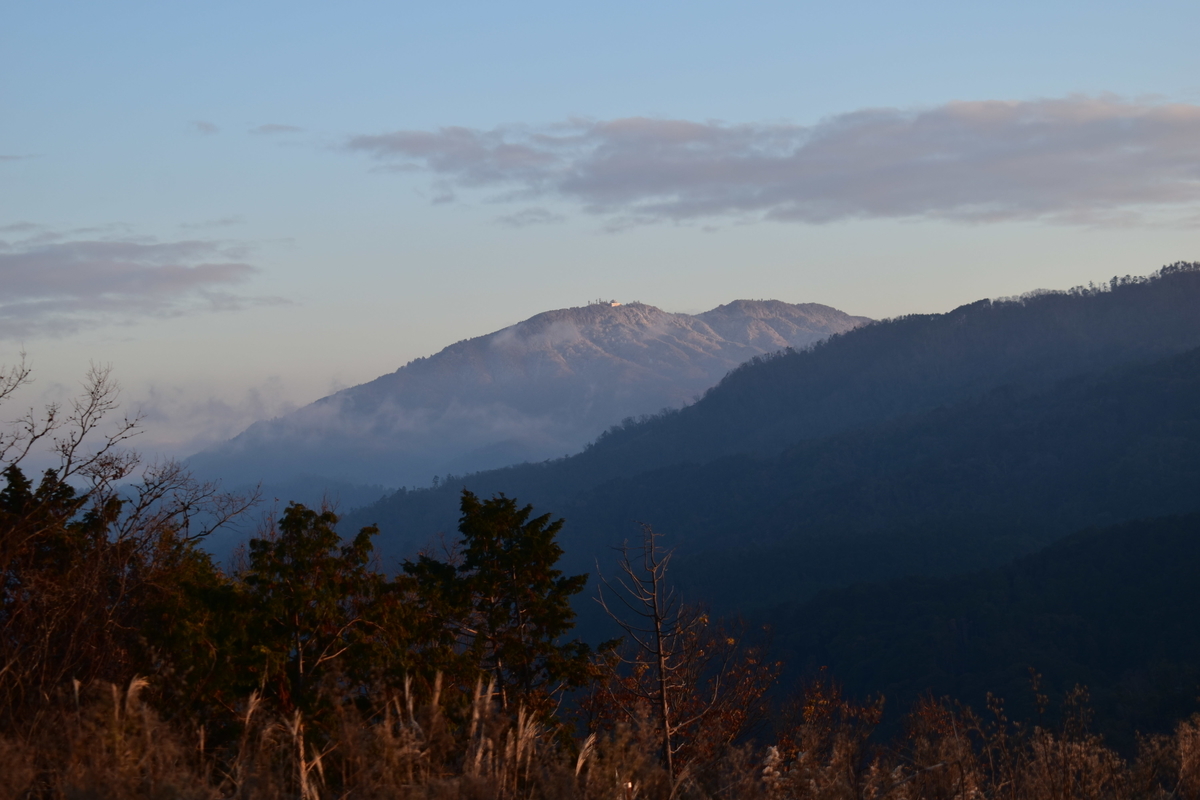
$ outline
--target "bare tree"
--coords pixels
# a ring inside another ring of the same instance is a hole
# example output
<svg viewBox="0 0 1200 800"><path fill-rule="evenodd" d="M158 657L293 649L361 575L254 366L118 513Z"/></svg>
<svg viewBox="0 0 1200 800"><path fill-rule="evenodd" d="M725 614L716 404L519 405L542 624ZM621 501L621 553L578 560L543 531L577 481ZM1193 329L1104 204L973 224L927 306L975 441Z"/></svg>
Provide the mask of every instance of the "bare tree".
<svg viewBox="0 0 1200 800"><path fill-rule="evenodd" d="M602 690L610 707L627 720L639 719L639 706L649 711L654 721L668 775L674 781L681 762L714 755L716 750L741 734L752 721L766 691L778 675L779 665L765 660L760 648L746 644L742 630L732 632L713 622L701 606L684 603L666 578L673 551L664 549L651 526L642 525L642 545L619 547L618 575L612 581L600 575L598 602L627 635L626 648L614 650L612 674Z"/></svg>
<svg viewBox="0 0 1200 800"><path fill-rule="evenodd" d="M57 403L48 403L39 413L32 408L12 423L8 431L0 431L0 464L6 467L22 463L41 445L59 462L55 470L59 480L83 479L92 488L106 488L129 476L139 463L137 454L122 448L123 443L139 434L140 416L124 417L108 433L100 434L98 429L119 407L120 387L111 375L111 367L92 365L85 377L82 392L71 400L67 409ZM32 383L31 370L23 356L18 364L0 372L0 403L4 402L20 388Z"/></svg>
<svg viewBox="0 0 1200 800"><path fill-rule="evenodd" d="M138 416L113 418L119 407L119 389L108 368L91 368L80 394L65 406L53 402L39 411L31 409L0 431L0 468L5 484L0 493L0 696L9 715L34 707L69 680L128 680L132 653L142 647L137 628L153 601L176 591L178 579L207 557L193 548L199 540L251 506L257 498L224 494L214 485L198 481L176 462L142 463L139 455L124 445L139 432ZM0 404L32 381L25 360L0 372ZM37 481L25 476L22 466L47 459L50 466Z"/></svg>

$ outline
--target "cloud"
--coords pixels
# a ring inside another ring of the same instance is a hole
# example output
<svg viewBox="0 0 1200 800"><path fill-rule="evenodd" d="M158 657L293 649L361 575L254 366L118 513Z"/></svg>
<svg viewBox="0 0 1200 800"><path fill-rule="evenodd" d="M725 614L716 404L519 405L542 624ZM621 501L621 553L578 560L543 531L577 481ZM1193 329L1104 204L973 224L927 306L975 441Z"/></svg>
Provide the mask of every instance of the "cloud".
<svg viewBox="0 0 1200 800"><path fill-rule="evenodd" d="M121 322L144 316L172 316L204 310L235 310L249 305L283 302L277 299L246 297L232 292L229 288L246 280L257 270L244 261L244 248L203 240L161 242L148 239L118 238L68 238L52 233L43 233L17 243L0 242L0 284L5 287L0 299L0 338L67 333L105 322Z"/></svg>
<svg viewBox="0 0 1200 800"><path fill-rule="evenodd" d="M217 134L220 130L218 126L210 122L198 120L194 120L192 124L195 130L200 133L206 135L210 135Z"/></svg>
<svg viewBox="0 0 1200 800"><path fill-rule="evenodd" d="M35 158L36 156L32 154L16 155L6 155L0 154L0 162L9 162L25 160Z"/></svg>
<svg viewBox="0 0 1200 800"><path fill-rule="evenodd" d="M249 131L253 134L266 135L296 133L303 132L304 129L299 127L290 125L269 123L255 127Z"/></svg>
<svg viewBox="0 0 1200 800"><path fill-rule="evenodd" d="M1002 101L956 102L922 110L868 109L838 115L809 126L782 123L736 124L663 119L572 120L542 129L514 126L483 130L453 127L350 137L345 146L398 170L418 168L433 173L442 184L498 190L495 200L564 199L578 204L584 211L609 217L609 226L728 217L818 223L857 218L920 218L975 222L1029 220L1063 224L1141 224L1167 213L1194 211L1200 200L1200 105L1135 102L1104 96L1013 102Z"/></svg>
<svg viewBox="0 0 1200 800"><path fill-rule="evenodd" d="M513 213L496 217L496 221L502 224L517 228L541 224L552 224L564 221L565 217L541 207L529 207Z"/></svg>
<svg viewBox="0 0 1200 800"><path fill-rule="evenodd" d="M241 396L216 396L197 386L149 385L132 392L129 406L141 415L144 432L137 442L138 449L152 455L183 458L233 437L255 422L280 416L296 410L297 406L290 396L291 392L278 377L269 377L257 385L245 389Z"/></svg>
<svg viewBox="0 0 1200 800"><path fill-rule="evenodd" d="M220 218L190 223L181 223L179 227L186 230L192 230L234 226L242 224L246 221L241 215L230 215Z"/></svg>

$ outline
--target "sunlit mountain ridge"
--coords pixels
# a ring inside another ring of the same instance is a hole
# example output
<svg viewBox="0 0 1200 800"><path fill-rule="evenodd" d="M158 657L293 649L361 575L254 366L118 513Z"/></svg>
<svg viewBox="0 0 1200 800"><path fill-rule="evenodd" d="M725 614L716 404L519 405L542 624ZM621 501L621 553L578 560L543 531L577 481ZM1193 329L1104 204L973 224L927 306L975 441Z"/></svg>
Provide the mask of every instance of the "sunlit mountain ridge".
<svg viewBox="0 0 1200 800"><path fill-rule="evenodd" d="M741 300L695 315L672 313L641 303L619 304L608 302L546 312L493 333L458 342L429 357L416 359L390 374L334 394L283 417L257 423L230 442L192 457L189 465L200 474L234 482L283 484L304 479L312 488L324 481L381 485L427 485L433 475L468 472L560 456L576 450L622 419L686 404L718 382L729 371L754 356L790 348L802 348L870 321L823 305Z"/></svg>
<svg viewBox="0 0 1200 800"><path fill-rule="evenodd" d="M405 556L440 531L453 531L461 487L486 496L500 491L566 517L567 558L584 570L646 521L682 548L677 565L715 606L734 611L862 581L986 568L1041 547L1084 526L1194 511L1195 414L1200 405L1200 264L1175 264L1147 277L997 301L984 300L940 314L912 315L862 326L807 350L750 361L688 407L611 429L578 456L465 476L437 490L399 492L349 515L345 526L379 524L381 547Z"/></svg>

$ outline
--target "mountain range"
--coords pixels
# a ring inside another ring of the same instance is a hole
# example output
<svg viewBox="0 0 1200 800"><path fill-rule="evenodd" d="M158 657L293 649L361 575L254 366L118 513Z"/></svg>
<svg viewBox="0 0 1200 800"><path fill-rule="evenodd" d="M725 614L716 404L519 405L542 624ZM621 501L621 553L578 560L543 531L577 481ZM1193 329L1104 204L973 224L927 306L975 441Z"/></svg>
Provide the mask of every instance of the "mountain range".
<svg viewBox="0 0 1200 800"><path fill-rule="evenodd" d="M347 516L346 525L379 524L381 547L394 558L411 553L439 532L454 532L459 491L507 494L564 517L567 558L572 568L592 571L613 545L637 534L637 523L650 523L678 548L677 577L722 611L751 611L841 586L918 575L951 575L1000 565L1084 527L1200 509L1200 265L1168 266L1150 278L1127 278L1096 287L970 304L943 314L915 315L862 326L804 350L753 359L729 375L695 404L612 428L577 456L468 475L433 490L397 492Z"/></svg>
<svg viewBox="0 0 1200 800"><path fill-rule="evenodd" d="M532 383L549 393L538 402L522 400L530 418L600 426L615 418L625 385L656 386L667 408L610 425L575 454L446 477L430 488L402 488L343 516L343 533L377 524L376 544L387 568L454 533L463 490L485 497L502 493L562 519L563 571L612 574L613 549L651 523L673 555L671 577L686 599L775 628L776 652L790 664L787 680L827 667L857 695L884 690L900 713L921 696L946 692L980 707L991 690L1009 696L1021 717L1038 713L1027 683L1031 669L1043 673L1042 689L1061 700L1076 682L1090 683L1110 741L1132 749L1136 730L1163 730L1198 707L1200 659L1191 630L1200 607L1195 575L1200 558L1200 264L1179 262L1147 276L965 305L950 311L872 322L840 316L846 327L797 347L800 330L784 326L784 304L732 304L663 328L657 308L598 306L541 315L509 330L454 346L405 373L354 389L336 408L351 419L375 419L395 395L451 415L453 397L522 398L512 384ZM690 404L678 392L696 364L718 364L709 375L748 355L727 374ZM585 600L578 605L578 632L597 642L615 633L595 604Z"/></svg>
<svg viewBox="0 0 1200 800"><path fill-rule="evenodd" d="M739 300L697 315L670 313L646 304L606 302L546 312L493 333L458 342L427 358L417 358L390 374L321 399L286 416L257 423L231 441L189 459L189 465L199 476L220 478L231 484L266 482L274 486L343 487L359 484L394 486L426 486L434 475L471 472L527 461L541 461L578 450L615 422L691 402L735 367L755 356L788 348L802 348L870 321L823 305Z"/></svg>

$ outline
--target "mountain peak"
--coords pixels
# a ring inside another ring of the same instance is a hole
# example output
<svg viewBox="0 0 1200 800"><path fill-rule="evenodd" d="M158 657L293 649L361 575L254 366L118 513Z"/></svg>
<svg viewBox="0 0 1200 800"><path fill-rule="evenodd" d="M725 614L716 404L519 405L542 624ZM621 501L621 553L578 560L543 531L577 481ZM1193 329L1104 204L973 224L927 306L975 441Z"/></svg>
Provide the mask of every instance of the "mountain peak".
<svg viewBox="0 0 1200 800"><path fill-rule="evenodd" d="M622 419L685 404L718 382L728 371L757 355L790 347L801 348L869 321L823 305L739 300L697 315L671 313L646 303L600 303L546 311L492 333L458 342L431 356L413 360L397 371L322 399L281 419L258 423L226 445L192 459L193 466L205 472L252 480L298 473L397 485L424 484L432 474L469 471L558 456L579 448Z"/></svg>

